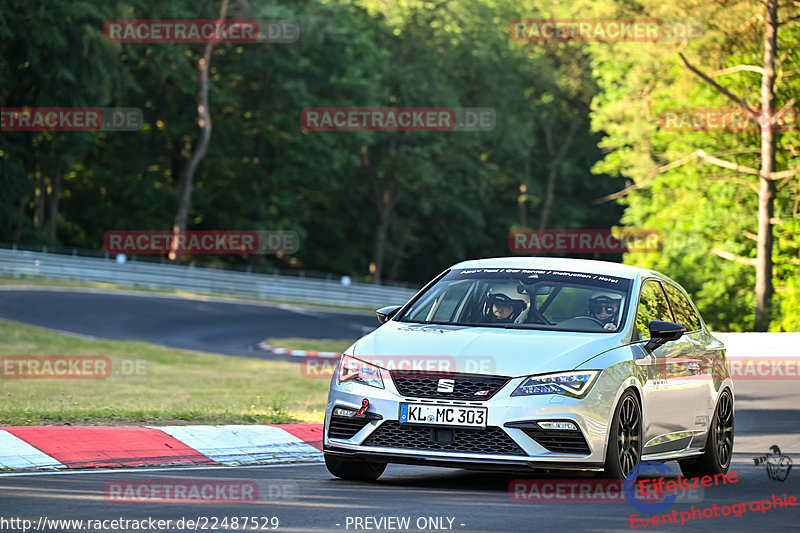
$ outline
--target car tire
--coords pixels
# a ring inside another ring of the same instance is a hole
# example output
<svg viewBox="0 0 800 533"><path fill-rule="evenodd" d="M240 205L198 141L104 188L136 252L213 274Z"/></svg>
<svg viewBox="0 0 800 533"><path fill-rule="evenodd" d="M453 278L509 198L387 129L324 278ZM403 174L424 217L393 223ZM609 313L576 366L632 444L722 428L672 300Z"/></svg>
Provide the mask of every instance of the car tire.
<svg viewBox="0 0 800 533"><path fill-rule="evenodd" d="M631 390L627 390L622 395L614 411L612 420L603 473L604 477L619 480L625 479L628 473L640 463L642 450L642 418L641 409L637 397Z"/></svg>
<svg viewBox="0 0 800 533"><path fill-rule="evenodd" d="M703 456L678 462L684 477L701 477L707 475L715 475L727 472L731 464L734 433L734 420L733 401L731 393L726 389L721 394L716 406L710 427Z"/></svg>
<svg viewBox="0 0 800 533"><path fill-rule="evenodd" d="M326 453L324 457L326 466L329 472L336 477L343 479L361 481L375 481L381 476L387 466L386 463L377 463L346 459Z"/></svg>

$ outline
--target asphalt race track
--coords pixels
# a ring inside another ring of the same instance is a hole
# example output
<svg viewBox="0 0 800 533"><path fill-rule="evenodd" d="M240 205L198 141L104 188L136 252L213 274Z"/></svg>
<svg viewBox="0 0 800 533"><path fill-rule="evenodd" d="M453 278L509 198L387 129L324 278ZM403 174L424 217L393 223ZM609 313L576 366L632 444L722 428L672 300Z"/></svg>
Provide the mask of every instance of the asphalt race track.
<svg viewBox="0 0 800 533"><path fill-rule="evenodd" d="M626 502L602 503L539 503L511 501L508 490L510 481L529 476L485 473L445 469L390 465L383 477L373 484L334 480L322 464L261 467L141 470L25 475L4 474L0 479L0 516L25 518L37 523L40 517L51 519L139 519L149 517L175 521L181 518L250 516L278 518L278 531L353 531L356 517L411 517L409 531L437 530L431 527L417 528L431 517L446 517L441 524L451 525L453 531L622 531L630 529L629 516L635 513L646 517ZM773 382L751 381L738 384L736 398L737 412L733 470L739 475L737 483L703 489L702 499L673 505L667 512L726 505L772 498L772 494L800 495L800 473L792 469L784 482L771 481L763 467L755 466L753 459L767 452L775 444L797 464L800 459L800 393L794 381L784 391ZM104 493L105 483L130 481L151 482L175 481L240 480L258 483L260 496L256 502L228 504L122 503L107 501ZM749 511L741 516L713 517L682 525L650 526L647 531L797 531L800 506L763 512ZM549 475L550 479L564 479L562 475ZM677 463L667 463L676 473Z"/></svg>
<svg viewBox="0 0 800 533"><path fill-rule="evenodd" d="M324 339L357 339L379 325L374 314L315 310L285 305L267 305L215 300L201 300L177 297L124 294L109 292L35 289L37 290L0 290L0 317L64 332L101 338L120 340L140 340L171 347L233 355L258 355L249 348L268 338L302 337Z"/></svg>
<svg viewBox="0 0 800 533"><path fill-rule="evenodd" d="M539 503L511 501L508 490L511 480L532 476L493 474L446 469L390 465L382 478L374 484L343 481L331 477L322 464L263 467L135 470L26 475L3 474L0 478L0 516L25 518L37 523L40 517L63 519L171 519L206 517L229 518L236 516L277 517L280 524L277 530L294 532L355 531L356 518L410 517L410 527L404 531L437 530L425 522L431 517L445 517L441 523L455 531L561 532L568 531L630 531L629 515L646 516L626 502L602 503ZM774 495L800 496L800 394L796 381L742 381L736 384L736 428L733 469L738 475L737 483L703 489L702 499L683 503L676 502L666 511L690 511L692 504L698 509L769 499ZM243 480L259 484L259 501L233 504L123 503L107 501L104 494L105 483L131 481L156 482L174 481ZM646 531L725 531L748 532L797 531L800 507L745 513L741 516L711 517L683 525L649 526ZM774 444L796 464L784 481L771 481L763 467L755 465L753 459L768 452ZM677 474L677 463L666 463ZM549 475L549 479L564 479L564 475ZM72 529L50 529L58 532ZM369 522L375 532L375 522Z"/></svg>
<svg viewBox="0 0 800 533"><path fill-rule="evenodd" d="M630 515L649 516L626 502L550 502L512 501L508 486L514 479L533 478L535 474L497 474L391 464L378 482L372 484L337 480L319 463L274 466L137 469L24 474L0 473L0 533L21 532L20 523L1 522L16 517L37 525L40 519L73 519L88 520L139 519L172 520L170 531L238 530L233 526L211 528L212 521L246 516L259 520L257 529L239 526L238 531L338 532L343 531L407 531L602 532L631 530ZM74 333L117 339L141 339L171 346L229 353L245 353L249 345L269 337L313 336L333 338L356 337L378 324L373 316L246 304L80 292L4 290L0 292L0 317ZM688 502L678 501L660 514L710 508L788 496L800 497L800 380L735 381L736 418L733 469L739 476L735 484L705 488L700 497ZM258 501L242 503L151 503L108 501L107 483L198 481L238 480L259 485ZM701 519L687 523L646 527L645 531L708 531L747 532L798 531L800 507L792 507ZM794 465L784 481L770 481L765 468L753 462L776 445ZM157 531L153 529L127 529L108 526L103 528L39 527L44 532L91 531ZM590 478L569 474L537 474L540 479L581 481ZM180 519L196 520L206 516L205 528L173 525ZM408 527L400 528L387 517L409 518ZM666 463L675 478L678 472L677 463Z"/></svg>

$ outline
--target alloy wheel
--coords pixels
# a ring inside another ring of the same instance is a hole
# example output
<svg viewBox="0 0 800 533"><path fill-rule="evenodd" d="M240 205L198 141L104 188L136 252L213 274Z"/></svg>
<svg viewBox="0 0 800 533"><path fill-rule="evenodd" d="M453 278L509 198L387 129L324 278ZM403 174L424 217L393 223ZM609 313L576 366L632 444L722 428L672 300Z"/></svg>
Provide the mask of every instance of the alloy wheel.
<svg viewBox="0 0 800 533"><path fill-rule="evenodd" d="M727 467L731 458L733 439L733 412L730 394L724 393L720 399L714 423L714 432L717 455L720 466Z"/></svg>
<svg viewBox="0 0 800 533"><path fill-rule="evenodd" d="M632 396L627 396L623 401L619 413L617 438L618 444L617 448L620 468L624 476L627 476L634 467L639 464L641 456L641 421L638 406L635 400Z"/></svg>

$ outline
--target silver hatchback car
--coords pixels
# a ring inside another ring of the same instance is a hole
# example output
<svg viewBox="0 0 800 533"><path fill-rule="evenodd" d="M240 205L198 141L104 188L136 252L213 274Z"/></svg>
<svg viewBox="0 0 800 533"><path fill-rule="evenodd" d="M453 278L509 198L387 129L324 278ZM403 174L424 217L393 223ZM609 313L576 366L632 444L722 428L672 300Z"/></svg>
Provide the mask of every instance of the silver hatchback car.
<svg viewBox="0 0 800 533"><path fill-rule="evenodd" d="M487 259L458 263L438 276L404 305L379 309L381 327L352 344L343 355L332 377L324 426L324 454L328 470L339 478L375 481L390 463L496 470L559 469L603 472L607 477L622 479L642 461L678 460L685 476L726 473L731 463L734 431L733 385L726 362L724 345L710 334L686 292L674 281L655 271L610 262L536 257Z"/></svg>

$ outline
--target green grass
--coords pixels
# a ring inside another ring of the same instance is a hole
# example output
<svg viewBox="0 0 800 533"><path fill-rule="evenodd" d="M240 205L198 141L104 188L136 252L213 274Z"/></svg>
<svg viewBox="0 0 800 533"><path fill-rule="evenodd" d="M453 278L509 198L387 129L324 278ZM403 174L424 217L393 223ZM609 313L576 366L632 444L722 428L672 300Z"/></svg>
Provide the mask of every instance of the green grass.
<svg viewBox="0 0 800 533"><path fill-rule="evenodd" d="M0 425L154 425L200 423L266 423L321 422L324 414L329 378L312 379L303 376L299 363L226 356L166 348L142 342L81 339L14 322L0 320L0 355L88 355L109 356L113 375L103 379L8 379L5 374L0 377ZM306 339L270 339L278 346L325 351L342 351L351 341L314 341ZM124 369L129 369L138 362L141 375L118 373Z"/></svg>
<svg viewBox="0 0 800 533"><path fill-rule="evenodd" d="M65 287L98 288L121 288L121 286L106 283L94 282L87 282L71 280L62 280L39 278L21 277L17 278L9 277L0 277L0 285L4 285L13 286L17 285L26 286L60 286Z"/></svg>

